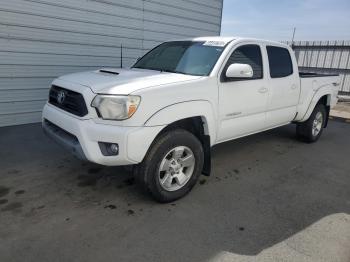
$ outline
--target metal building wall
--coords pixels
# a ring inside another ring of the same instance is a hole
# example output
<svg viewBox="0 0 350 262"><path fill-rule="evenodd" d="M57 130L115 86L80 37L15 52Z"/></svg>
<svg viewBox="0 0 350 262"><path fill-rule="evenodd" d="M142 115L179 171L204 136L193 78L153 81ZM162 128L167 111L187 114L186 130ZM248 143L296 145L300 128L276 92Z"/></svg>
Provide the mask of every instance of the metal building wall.
<svg viewBox="0 0 350 262"><path fill-rule="evenodd" d="M57 76L73 72L90 70L102 67L120 67L120 46L123 45L123 66L129 66L140 56L148 50L164 40L207 35L219 35L221 26L222 0L0 0L0 126L12 125L36 122L40 121L41 110L47 98L50 82Z"/></svg>
<svg viewBox="0 0 350 262"><path fill-rule="evenodd" d="M350 41L300 41L292 43L300 69L305 72L315 72L331 74L339 74L341 77L341 84L340 93L350 95ZM289 41L288 44L292 44Z"/></svg>

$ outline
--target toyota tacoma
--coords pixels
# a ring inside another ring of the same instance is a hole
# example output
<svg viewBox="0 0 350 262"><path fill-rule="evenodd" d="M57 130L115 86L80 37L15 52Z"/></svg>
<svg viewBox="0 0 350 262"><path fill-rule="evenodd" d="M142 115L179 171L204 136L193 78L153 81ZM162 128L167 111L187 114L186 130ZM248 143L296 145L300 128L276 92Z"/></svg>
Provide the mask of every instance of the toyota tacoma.
<svg viewBox="0 0 350 262"><path fill-rule="evenodd" d="M173 201L187 194L196 183L201 174L209 175L211 166L210 148L216 144L292 123L296 125L297 136L308 143L317 141L327 125L330 108L336 104L340 78L335 75L322 75L299 72L297 62L293 51L289 46L276 42L254 39L222 37L202 37L186 40L170 41L160 44L142 57L130 69L114 68L105 68L94 71L65 75L54 80L49 93L49 98L43 110L42 121L44 132L81 159L108 166L132 166L137 181L152 194L155 199L161 202Z"/></svg>

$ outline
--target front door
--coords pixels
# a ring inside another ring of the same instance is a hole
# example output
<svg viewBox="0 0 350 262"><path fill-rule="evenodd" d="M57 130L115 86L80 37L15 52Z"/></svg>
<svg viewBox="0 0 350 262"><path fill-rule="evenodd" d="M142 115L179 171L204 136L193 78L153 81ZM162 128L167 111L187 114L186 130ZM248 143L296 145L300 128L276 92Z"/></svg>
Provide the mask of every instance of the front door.
<svg viewBox="0 0 350 262"><path fill-rule="evenodd" d="M266 110L269 90L267 84L264 79L263 61L261 49L261 46L254 44L247 44L236 47L229 58L222 72L219 83L219 115L218 142L221 142L263 130L265 127ZM231 78L227 78L225 74L228 66L234 63L249 64L253 70L253 77L245 79Z"/></svg>

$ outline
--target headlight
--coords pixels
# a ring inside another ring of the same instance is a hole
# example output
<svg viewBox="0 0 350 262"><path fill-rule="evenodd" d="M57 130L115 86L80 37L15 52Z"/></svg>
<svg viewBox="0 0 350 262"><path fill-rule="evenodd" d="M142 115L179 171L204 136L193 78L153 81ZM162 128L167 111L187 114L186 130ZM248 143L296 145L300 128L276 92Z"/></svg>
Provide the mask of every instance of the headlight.
<svg viewBox="0 0 350 262"><path fill-rule="evenodd" d="M130 118L136 111L140 102L141 98L138 96L127 96L105 95L97 95L92 102L91 106L95 107L98 113L103 119L110 120L124 120Z"/></svg>

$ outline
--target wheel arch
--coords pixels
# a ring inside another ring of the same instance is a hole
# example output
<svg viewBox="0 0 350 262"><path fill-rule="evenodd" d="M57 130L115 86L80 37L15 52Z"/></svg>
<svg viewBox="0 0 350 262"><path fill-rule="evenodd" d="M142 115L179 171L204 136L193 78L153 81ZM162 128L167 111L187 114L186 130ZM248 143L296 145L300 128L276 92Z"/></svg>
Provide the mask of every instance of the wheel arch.
<svg viewBox="0 0 350 262"><path fill-rule="evenodd" d="M155 138L154 141L160 136L165 133L170 131L179 129L183 129L193 134L201 143L203 147L204 155L204 163L202 173L205 175L209 176L211 171L211 139L208 133L207 124L204 117L200 116L194 116L184 119L178 120L167 125L161 130Z"/></svg>
<svg viewBox="0 0 350 262"><path fill-rule="evenodd" d="M210 136L211 140L211 143L214 143L216 136L216 127L215 123L214 110L210 102L205 100L195 100L193 101L187 101L170 105L159 110L146 120L144 124L146 126L165 126L165 128L179 121L188 121L188 119L196 119L197 123L199 119L202 121L203 131L204 129L204 134Z"/></svg>
<svg viewBox="0 0 350 262"><path fill-rule="evenodd" d="M162 133L177 129L183 129L188 131L195 135L199 139L203 146L204 156L204 164L202 173L205 175L210 175L211 167L211 147L216 138L216 134L214 114L211 104L207 101L190 101L176 104L167 107L157 112L145 122L146 126L162 125L164 127L155 138L154 142Z"/></svg>
<svg viewBox="0 0 350 262"><path fill-rule="evenodd" d="M323 104L326 108L327 116L325 124L325 128L327 126L329 113L330 112L331 98L331 92L327 89L329 88L325 88L316 93L311 101L309 106L305 114L300 121L301 122L307 121L315 108L318 104Z"/></svg>

